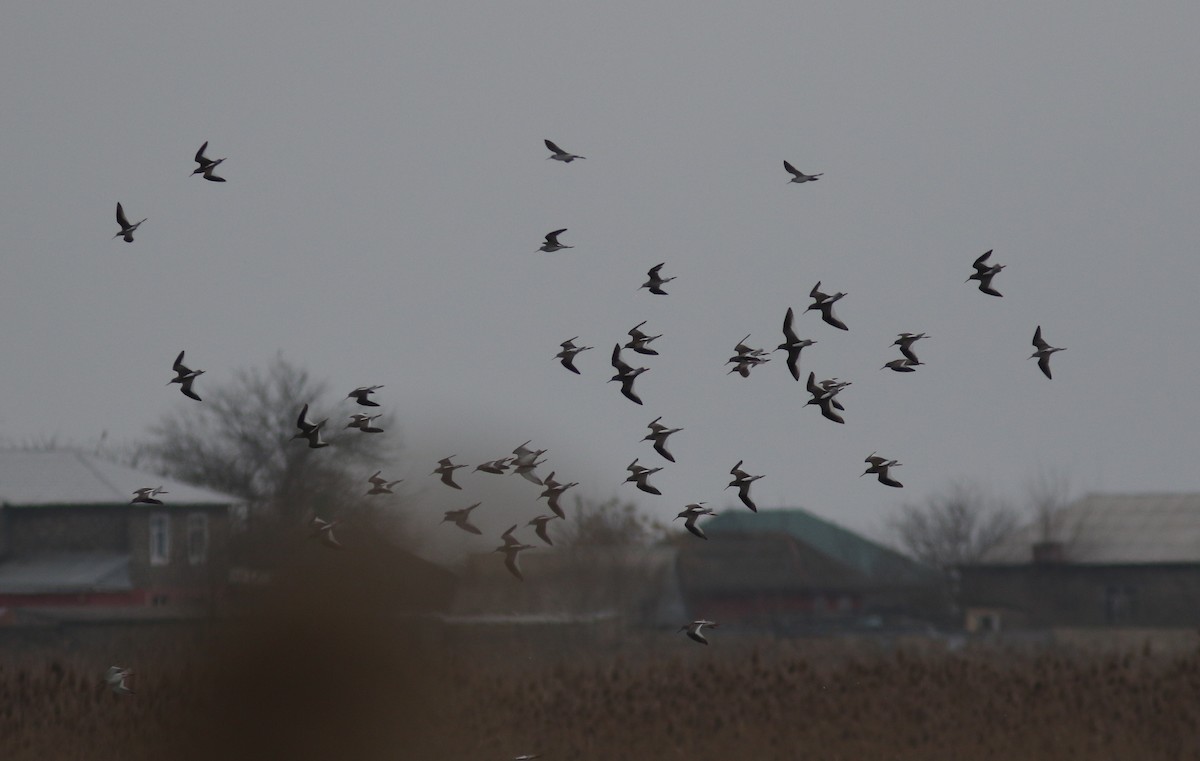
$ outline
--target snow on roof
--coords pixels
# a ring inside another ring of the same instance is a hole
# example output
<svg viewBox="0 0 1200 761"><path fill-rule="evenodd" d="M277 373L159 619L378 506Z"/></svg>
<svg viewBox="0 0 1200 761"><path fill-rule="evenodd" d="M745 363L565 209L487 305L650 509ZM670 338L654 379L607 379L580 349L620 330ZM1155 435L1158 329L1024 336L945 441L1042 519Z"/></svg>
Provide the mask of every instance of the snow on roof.
<svg viewBox="0 0 1200 761"><path fill-rule="evenodd" d="M1063 543L1063 562L1089 564L1200 563L1200 494L1149 493L1145 494L1092 494L1062 508L1054 515L1049 535L1045 535L1039 520L1016 531L983 554L980 564L1027 564L1032 562L1032 548L1035 543L1053 541Z"/></svg>
<svg viewBox="0 0 1200 761"><path fill-rule="evenodd" d="M154 474L117 464L74 450L35 451L0 448L0 505L13 507L129 504L135 489L162 485L167 493L162 499L166 505L231 505L244 501L237 497L190 485Z"/></svg>

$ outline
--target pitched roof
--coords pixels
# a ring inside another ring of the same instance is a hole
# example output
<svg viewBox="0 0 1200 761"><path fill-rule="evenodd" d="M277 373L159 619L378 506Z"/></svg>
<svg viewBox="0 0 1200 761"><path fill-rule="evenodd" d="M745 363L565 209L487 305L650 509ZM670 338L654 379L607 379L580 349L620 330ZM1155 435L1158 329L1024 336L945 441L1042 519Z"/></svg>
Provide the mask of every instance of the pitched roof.
<svg viewBox="0 0 1200 761"><path fill-rule="evenodd" d="M1040 521L1036 521L1016 531L984 553L980 563L1002 565L1032 563L1032 544L1048 540L1062 542L1064 562L1087 564L1200 563L1200 493L1147 493L1143 494L1091 494L1055 512L1049 536L1044 535Z"/></svg>
<svg viewBox="0 0 1200 761"><path fill-rule="evenodd" d="M73 450L34 451L13 449L0 449L0 506L24 507L82 505L110 505L129 504L134 490L145 487L162 485L170 496L163 500L167 505L212 506L235 504L244 501L237 497L190 485L154 474L106 461L97 457Z"/></svg>
<svg viewBox="0 0 1200 761"><path fill-rule="evenodd" d="M130 555L126 553L98 552L49 552L32 556L9 559L0 565L0 594L34 594L129 591L133 588L129 573Z"/></svg>
<svg viewBox="0 0 1200 761"><path fill-rule="evenodd" d="M892 550L800 508L762 509L756 513L736 509L725 511L702 524L704 531L713 538L721 534L752 534L779 533L786 534L820 553L870 579L896 584L918 584L928 582L932 570Z"/></svg>

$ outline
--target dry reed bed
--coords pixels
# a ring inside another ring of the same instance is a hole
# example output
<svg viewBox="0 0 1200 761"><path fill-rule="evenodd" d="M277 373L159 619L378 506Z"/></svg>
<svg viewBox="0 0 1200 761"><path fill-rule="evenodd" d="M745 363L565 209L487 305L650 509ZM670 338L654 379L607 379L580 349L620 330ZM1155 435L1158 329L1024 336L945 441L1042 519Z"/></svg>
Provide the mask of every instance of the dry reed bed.
<svg viewBox="0 0 1200 761"><path fill-rule="evenodd" d="M618 656L560 653L542 658L500 656L496 647L453 652L401 625L308 613L203 639L174 632L159 637L132 631L124 641L25 649L0 655L0 744L4 759L255 759L503 759L527 752L542 752L547 759L909 759L971 761L978 759L1183 759L1200 757L1200 653L1169 657L1137 652L1109 655L981 650L952 653L906 650L865 653L825 643L781 642L744 647L729 641L705 647L670 638L666 656L633 648ZM138 669L136 697L122 699L98 686L102 669L119 660Z"/></svg>

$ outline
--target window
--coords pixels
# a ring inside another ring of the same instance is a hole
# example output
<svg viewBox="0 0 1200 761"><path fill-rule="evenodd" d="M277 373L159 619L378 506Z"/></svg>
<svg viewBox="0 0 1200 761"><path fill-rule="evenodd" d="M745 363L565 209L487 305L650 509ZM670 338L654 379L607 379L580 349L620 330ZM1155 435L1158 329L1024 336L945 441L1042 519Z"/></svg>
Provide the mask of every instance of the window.
<svg viewBox="0 0 1200 761"><path fill-rule="evenodd" d="M170 555L170 516L165 513L152 513L149 517L149 535L150 545L149 549L150 565L155 566L160 566L168 564Z"/></svg>
<svg viewBox="0 0 1200 761"><path fill-rule="evenodd" d="M204 513L192 513L188 515L187 534L188 559L191 565L200 565L206 563L208 550L208 515Z"/></svg>

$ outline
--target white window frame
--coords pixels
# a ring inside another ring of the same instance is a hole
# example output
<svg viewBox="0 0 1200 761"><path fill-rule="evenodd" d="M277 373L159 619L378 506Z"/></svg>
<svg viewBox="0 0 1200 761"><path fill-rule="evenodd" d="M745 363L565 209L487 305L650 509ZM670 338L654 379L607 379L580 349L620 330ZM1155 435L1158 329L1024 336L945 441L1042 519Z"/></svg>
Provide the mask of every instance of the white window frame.
<svg viewBox="0 0 1200 761"><path fill-rule="evenodd" d="M164 566L170 563L171 538L171 528L170 515L162 512L148 514L149 540L149 561L151 566Z"/></svg>
<svg viewBox="0 0 1200 761"><path fill-rule="evenodd" d="M187 532L187 548L189 564L195 566L207 563L209 545L209 517L207 513L201 512L193 512L188 515ZM195 537L199 537L198 546Z"/></svg>

